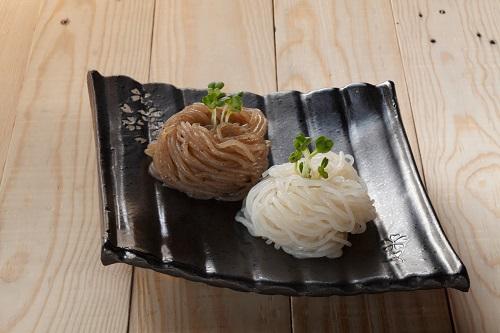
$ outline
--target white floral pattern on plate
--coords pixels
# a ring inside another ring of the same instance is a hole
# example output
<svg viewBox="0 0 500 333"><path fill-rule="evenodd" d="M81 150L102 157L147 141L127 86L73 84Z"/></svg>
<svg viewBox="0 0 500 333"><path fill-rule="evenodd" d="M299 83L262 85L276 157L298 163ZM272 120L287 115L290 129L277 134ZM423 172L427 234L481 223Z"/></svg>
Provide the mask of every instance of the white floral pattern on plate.
<svg viewBox="0 0 500 333"><path fill-rule="evenodd" d="M137 88L130 90L131 94L125 103L123 103L120 107L122 114L122 118L121 125L128 130L136 133L135 141L141 144L146 144L149 140L141 135L142 127L148 124L148 128L151 129L151 137L154 138L157 136L163 125L163 121L161 121L164 112L158 109L151 99L151 94L149 93L142 92Z"/></svg>

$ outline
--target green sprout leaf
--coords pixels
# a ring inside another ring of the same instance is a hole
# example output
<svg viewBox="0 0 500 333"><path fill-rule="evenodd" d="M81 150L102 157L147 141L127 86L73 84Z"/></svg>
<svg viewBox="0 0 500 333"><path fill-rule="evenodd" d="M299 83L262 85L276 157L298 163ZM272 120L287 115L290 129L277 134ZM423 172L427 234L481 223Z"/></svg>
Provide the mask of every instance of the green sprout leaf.
<svg viewBox="0 0 500 333"><path fill-rule="evenodd" d="M298 166L299 170L302 175L304 167L304 162L300 162Z"/></svg>
<svg viewBox="0 0 500 333"><path fill-rule="evenodd" d="M327 167L329 161L328 158L324 157L320 165L320 167L325 168L326 168L326 165Z"/></svg>
<svg viewBox="0 0 500 333"><path fill-rule="evenodd" d="M221 107L224 106L225 102L224 99L220 99L215 102L215 103L217 107Z"/></svg>
<svg viewBox="0 0 500 333"><path fill-rule="evenodd" d="M208 86L207 95L202 98L202 102L206 105L212 110L219 106L223 105L223 102L221 105L220 102L226 95L225 93L221 92L222 87L224 86L224 82L211 82Z"/></svg>
<svg viewBox="0 0 500 333"><path fill-rule="evenodd" d="M321 177L327 179L329 175L328 176L328 171L327 173L324 169L318 168L318 172Z"/></svg>
<svg viewBox="0 0 500 333"><path fill-rule="evenodd" d="M294 163L299 161L302 157L302 152L298 151L295 151L291 153L289 157L289 162Z"/></svg>
<svg viewBox="0 0 500 333"><path fill-rule="evenodd" d="M321 162L320 166L318 168L318 172L321 177L326 179L327 177L328 179L328 172L325 171L326 166L327 167L329 160L325 156Z"/></svg>
<svg viewBox="0 0 500 333"><path fill-rule="evenodd" d="M301 133L294 139L293 144L296 150L301 152L307 149L312 141L313 140L309 137L307 137L302 133Z"/></svg>
<svg viewBox="0 0 500 333"><path fill-rule="evenodd" d="M242 108L242 100L243 92L239 92L238 94L231 95L224 101L227 106L228 111L231 112L235 113L236 112L240 112Z"/></svg>
<svg viewBox="0 0 500 333"><path fill-rule="evenodd" d="M315 143L316 147L316 151L319 153L324 153L328 152L332 149L333 145L333 141L330 139L324 136L320 136L316 139Z"/></svg>
<svg viewBox="0 0 500 333"><path fill-rule="evenodd" d="M225 115L224 120L225 122L229 122L229 118L231 114L241 112L243 101L242 103L243 92L238 92L240 93L234 94L229 96L224 99L224 111Z"/></svg>

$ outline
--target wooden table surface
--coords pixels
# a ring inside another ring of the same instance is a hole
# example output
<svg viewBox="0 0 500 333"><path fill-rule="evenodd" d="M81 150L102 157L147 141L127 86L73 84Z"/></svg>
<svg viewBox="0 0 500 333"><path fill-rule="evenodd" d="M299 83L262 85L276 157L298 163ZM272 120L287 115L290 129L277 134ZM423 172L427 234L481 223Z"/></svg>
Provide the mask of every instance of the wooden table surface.
<svg viewBox="0 0 500 333"><path fill-rule="evenodd" d="M362 0L315 1L283 0L0 0L0 332L63 332L80 331L103 332L220 332L500 332L500 1ZM419 169L445 231L468 268L472 285L469 293L441 290L323 298L302 298L248 294L199 284L124 265L103 266L100 262L100 230L96 156L85 76L88 69L96 69L106 74L127 74L143 82L154 81L170 82L182 87L203 87L211 80L223 80L230 90L246 90L261 93L292 89L304 91L362 81L376 83L392 79L396 84L403 119Z"/></svg>

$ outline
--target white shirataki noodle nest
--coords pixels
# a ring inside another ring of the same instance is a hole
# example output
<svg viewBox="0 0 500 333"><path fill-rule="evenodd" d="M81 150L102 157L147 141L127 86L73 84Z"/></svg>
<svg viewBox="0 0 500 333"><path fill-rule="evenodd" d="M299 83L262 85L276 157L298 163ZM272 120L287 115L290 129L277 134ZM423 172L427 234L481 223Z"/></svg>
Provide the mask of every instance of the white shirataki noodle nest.
<svg viewBox="0 0 500 333"><path fill-rule="evenodd" d="M298 258L328 257L333 258L341 256L343 245L351 245L347 239L349 233L361 233L365 231L367 222L375 218L376 214L372 201L368 195L366 186L353 167L354 158L349 154L328 152L324 154L317 154L312 160L312 178L304 178L297 174L294 164L287 163L271 167L263 174L264 179L250 190L236 219L247 227L251 235L264 238L268 244L274 243L275 249L281 249ZM328 172L328 179L321 179L317 173L317 169L324 157L328 158L329 162L325 170Z"/></svg>

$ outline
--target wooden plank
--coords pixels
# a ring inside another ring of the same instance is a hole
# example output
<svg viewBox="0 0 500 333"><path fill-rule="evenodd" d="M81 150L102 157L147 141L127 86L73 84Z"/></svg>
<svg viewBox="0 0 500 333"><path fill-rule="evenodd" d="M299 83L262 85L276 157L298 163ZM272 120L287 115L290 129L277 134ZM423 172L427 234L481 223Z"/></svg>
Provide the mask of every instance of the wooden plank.
<svg viewBox="0 0 500 333"><path fill-rule="evenodd" d="M2 176L15 118L17 102L28 58L35 25L39 14L40 7L41 2L37 0L21 1L11 0L0 0L0 45L3 45L0 49L0 99L2 102L2 112L0 112L0 180L1 182Z"/></svg>
<svg viewBox="0 0 500 333"><path fill-rule="evenodd" d="M212 287L147 271L142 269L135 269L134 284L130 323L130 332L290 332L290 315L289 298L282 296L267 296L250 293L243 293L221 288Z"/></svg>
<svg viewBox="0 0 500 333"><path fill-rule="evenodd" d="M452 331L450 322L447 313L447 305L445 297L435 291L425 291L393 293L344 297L318 298L292 298L293 332L434 332L439 333Z"/></svg>
<svg viewBox="0 0 500 333"><path fill-rule="evenodd" d="M494 0L474 1L403 1L395 0L393 5L406 76L423 160L427 188L447 235L465 263L471 279L471 291L467 294L450 290L453 317L458 332L498 332L500 312L500 248L499 244L500 200L500 29L498 22L500 15L500 2Z"/></svg>
<svg viewBox="0 0 500 333"><path fill-rule="evenodd" d="M276 91L272 2L271 0L258 0L251 3L241 0L236 1L226 0L214 2L209 0L197 1L192 0L188 1L175 0L157 1L151 65L151 81L167 81L180 86L189 87L204 87L207 83L216 79L225 81L227 90L246 90L258 93L266 93Z"/></svg>
<svg viewBox="0 0 500 333"><path fill-rule="evenodd" d="M209 81L222 80L227 84L228 90L247 90L257 92L275 91L276 86L275 79L272 6L271 0L247 1L243 0L207 1L169 1L156 2L151 75L151 81L171 82L179 86L204 87ZM188 331L211 332L218 331L241 332L290 332L289 297L274 297L243 293L212 287L175 278L136 268L134 281L130 327L132 332L179 332Z"/></svg>
<svg viewBox="0 0 500 333"><path fill-rule="evenodd" d="M147 80L154 1L135 0L125 1L49 0L44 6L36 26L31 54L17 108L17 116L0 191L0 322L1 332L62 331L122 332L126 330L130 296L131 268L122 264L105 268L100 262L100 228L96 165L91 115L86 84L86 69L96 68L108 74L115 73L131 74L142 80Z"/></svg>
<svg viewBox="0 0 500 333"><path fill-rule="evenodd" d="M397 86L399 103L403 120L414 153L419 163L419 152L413 125L412 116L394 24L390 1L384 1L286 1L277 0L275 6L278 86L279 90L290 89L310 90L323 87L340 86L359 81L377 83L387 80L393 80ZM293 327L296 332L318 331L339 332L357 331L404 332L430 331L441 332L452 331L444 290L404 293L391 293L344 298L340 297L322 298L292 298L292 311Z"/></svg>

